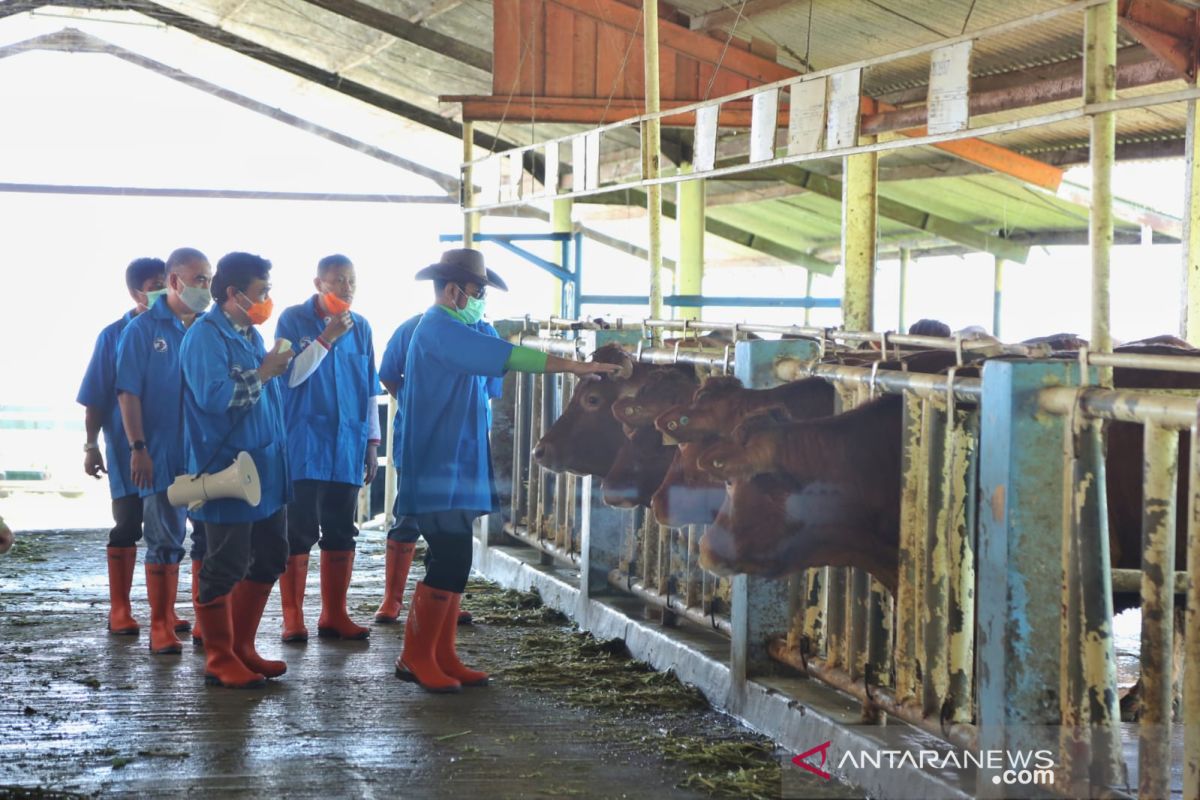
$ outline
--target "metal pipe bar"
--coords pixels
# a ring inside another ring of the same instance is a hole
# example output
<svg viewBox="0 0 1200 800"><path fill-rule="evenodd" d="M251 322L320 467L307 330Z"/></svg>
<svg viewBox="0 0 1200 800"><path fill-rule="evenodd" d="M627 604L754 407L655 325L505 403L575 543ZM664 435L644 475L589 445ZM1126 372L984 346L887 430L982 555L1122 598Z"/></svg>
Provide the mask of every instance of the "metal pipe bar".
<svg viewBox="0 0 1200 800"><path fill-rule="evenodd" d="M675 308L694 309L707 307L760 308L841 308L841 302L838 298L728 297L707 297L699 295L690 295L679 294L663 296L662 305ZM582 295L581 303L592 305L649 305L649 296L623 295Z"/></svg>
<svg viewBox="0 0 1200 800"><path fill-rule="evenodd" d="M1113 592L1128 593L1141 592L1143 570L1139 569L1112 569L1112 586ZM1188 571L1175 571L1174 576L1174 590L1177 595L1186 595L1192 589L1192 581Z"/></svg>
<svg viewBox="0 0 1200 800"><path fill-rule="evenodd" d="M504 527L504 533L526 545L572 566L578 567L580 562L580 554L563 550L552 542L532 536L528 531L520 526L515 526L511 523L506 523Z"/></svg>
<svg viewBox="0 0 1200 800"><path fill-rule="evenodd" d="M665 609L696 624L718 631L727 636L732 636L732 627L729 618L712 614L706 614L700 609L686 606L674 595L659 594L657 590L648 587L632 576L618 569L610 572L608 578L609 584L618 589L631 594L651 605Z"/></svg>
<svg viewBox="0 0 1200 800"><path fill-rule="evenodd" d="M876 390L892 393L913 392L920 396L945 396L952 386L956 400L967 402L978 402L982 396L982 380L975 378L950 378L946 376L923 373L902 372L895 370L873 370L869 368L808 362L786 358L776 362L775 375L784 382L791 382L807 377L819 377L838 383L862 386L870 386L873 382Z"/></svg>
<svg viewBox="0 0 1200 800"><path fill-rule="evenodd" d="M1121 353L1105 353L1093 352L1089 350L1086 354L1087 364L1094 366L1128 368L1190 373L1200 373L1200 357Z"/></svg>
<svg viewBox="0 0 1200 800"><path fill-rule="evenodd" d="M924 716L919 704L898 702L894 693L885 688L874 686L869 688L861 681L854 681L842 670L830 664L827 660L812 656L806 657L787 647L786 638L775 638L768 645L768 652L773 659L854 697L866 705L875 706L909 724L965 749L972 750L977 748L978 737L976 725L965 723L954 723L943 726L937 717L929 718Z"/></svg>
<svg viewBox="0 0 1200 800"><path fill-rule="evenodd" d="M655 118L660 119L689 113L701 108L750 97L765 90L786 88L794 84L814 80L823 80L831 75L854 69L866 68L909 58L962 42L983 39L1037 26L1061 16L1081 12L1091 7L1104 4L1110 0L1079 0L1066 6L1049 10L955 37L940 38L933 42L882 55L838 65L831 68L801 74L733 93L663 110L655 114L645 114L591 128L589 132L603 132L633 125ZM579 134L573 134L504 150L504 154L534 150L552 142L567 143ZM476 164L488 158L476 159Z"/></svg>
<svg viewBox="0 0 1200 800"><path fill-rule="evenodd" d="M1114 390L1091 388L1071 388L1061 387L1040 390L1038 401L1042 411L1062 416L1070 415L1078 401L1079 412L1090 418L1122 421L1145 424L1152 424L1178 431L1190 429L1196 420L1198 403L1197 399L1192 397L1156 395L1148 391Z"/></svg>
<svg viewBox="0 0 1200 800"><path fill-rule="evenodd" d="M550 354L566 358L582 359L582 341L575 339L570 340L564 339L539 337L535 335L523 334L517 337L516 344Z"/></svg>
<svg viewBox="0 0 1200 800"><path fill-rule="evenodd" d="M1172 665L1175 593L1165 579L1175 572L1175 501L1178 461L1178 435L1175 431L1148 425L1144 431L1143 567L1141 594L1142 626L1140 654L1143 709L1139 721L1139 797L1166 797L1171 794Z"/></svg>

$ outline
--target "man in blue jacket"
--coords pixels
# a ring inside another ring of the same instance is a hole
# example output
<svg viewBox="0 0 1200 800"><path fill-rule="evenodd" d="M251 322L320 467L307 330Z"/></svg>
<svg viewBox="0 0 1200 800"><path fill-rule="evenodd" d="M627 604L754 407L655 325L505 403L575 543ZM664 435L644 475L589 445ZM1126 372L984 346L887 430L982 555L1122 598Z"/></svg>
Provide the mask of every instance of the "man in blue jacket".
<svg viewBox="0 0 1200 800"><path fill-rule="evenodd" d="M317 625L319 637L364 640L370 630L351 621L345 604L355 556L357 530L354 523L360 489L375 478L380 435L376 398L379 392L371 328L362 316L350 310L356 288L355 265L340 253L320 259L314 283L317 293L305 302L285 310L280 317L276 335L296 342L296 356L282 384L288 455L294 498L288 509L289 559L280 583L283 612L283 642L303 642L309 639L302 608L311 548L319 542L321 553L320 569L321 611Z"/></svg>
<svg viewBox="0 0 1200 800"><path fill-rule="evenodd" d="M287 672L285 662L262 659L254 648L258 627L273 584L284 569L287 557L286 508L290 494L280 377L291 362L293 353L278 346L267 352L256 326L268 320L272 310L269 279L270 262L254 254L233 252L220 259L212 284L216 307L184 337L182 357L188 474L214 473L228 467L242 450L252 457L261 483L261 500L255 507L236 497L207 501L193 514L206 523L208 548L200 573L196 613L204 632L207 683L232 688L250 688Z"/></svg>
<svg viewBox="0 0 1200 800"><path fill-rule="evenodd" d="M185 552L186 510L170 505L166 492L176 476L184 472L180 350L185 333L212 303L208 284L213 270L202 252L189 247L174 250L166 261L168 290L147 312L130 322L118 343L116 385L122 419L131 450L129 471L142 499L147 593L151 612L150 651L155 654L179 654L183 645L176 637L177 619L174 608L178 590L179 564Z"/></svg>
<svg viewBox="0 0 1200 800"><path fill-rule="evenodd" d="M403 595L420 533L414 517L398 514L393 504L393 524L387 536L387 542L384 597L373 619L379 624L396 624L403 605ZM404 385L405 364L412 335L423 315L418 314L401 324L390 339L380 365L379 378L390 395L399 401ZM501 397L503 389L503 377L479 376L486 401ZM392 462L398 469L401 462L400 454L401 434L403 417L398 408L394 418ZM480 333L499 338L496 329L483 319L467 326ZM469 624L472 618L469 611L459 610L458 624ZM488 401L488 431L491 427L491 407Z"/></svg>
<svg viewBox="0 0 1200 800"><path fill-rule="evenodd" d="M130 593L133 574L136 564L136 544L142 537L142 500L130 474L130 452L117 400L116 383L117 346L121 334L132 320L153 305L156 300L167 292L165 263L158 258L137 258L125 269L125 282L135 307L99 333L76 400L85 407L85 429L86 433L84 471L98 480L103 472L108 474L114 524L109 534L107 552L110 603L108 631L117 635L137 635L140 627L132 615ZM104 434L107 463L97 440L102 430Z"/></svg>
<svg viewBox="0 0 1200 800"><path fill-rule="evenodd" d="M465 667L457 656L455 642L459 607L471 567L473 520L494 508L486 394L480 376L499 378L508 370L543 373L612 374L620 370L618 365L571 361L512 344L469 328L482 318L487 287L507 289L503 281L485 266L480 252L460 248L445 252L439 262L417 272L416 279L434 281L436 301L416 325L408 351L401 407L403 417L397 514L414 516L427 545L426 575L416 588L406 623L402 653L395 665L396 676L432 692L460 692L463 686L486 686L488 674Z"/></svg>

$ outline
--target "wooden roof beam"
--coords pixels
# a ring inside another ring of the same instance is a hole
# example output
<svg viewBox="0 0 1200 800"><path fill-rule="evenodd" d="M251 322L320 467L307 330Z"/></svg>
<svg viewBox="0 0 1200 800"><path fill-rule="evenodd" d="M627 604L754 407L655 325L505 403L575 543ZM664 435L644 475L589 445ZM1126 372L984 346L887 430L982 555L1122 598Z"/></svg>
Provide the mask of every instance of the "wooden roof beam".
<svg viewBox="0 0 1200 800"><path fill-rule="evenodd" d="M1174 69L1178 76L1192 82L1196 80L1198 55L1197 12L1195 8L1186 8L1166 0L1121 0L1118 4L1118 21L1122 28Z"/></svg>

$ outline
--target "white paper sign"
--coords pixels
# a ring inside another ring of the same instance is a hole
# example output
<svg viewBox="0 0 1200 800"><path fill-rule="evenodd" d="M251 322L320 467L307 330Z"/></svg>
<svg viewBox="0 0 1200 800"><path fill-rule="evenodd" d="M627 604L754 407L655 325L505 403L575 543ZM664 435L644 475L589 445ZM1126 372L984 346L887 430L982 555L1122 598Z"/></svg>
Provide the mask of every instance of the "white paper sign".
<svg viewBox="0 0 1200 800"><path fill-rule="evenodd" d="M751 163L772 160L775 156L775 146L778 112L778 89L769 89L753 95L752 106L750 157Z"/></svg>
<svg viewBox="0 0 1200 800"><path fill-rule="evenodd" d="M814 152L820 150L826 125L826 111L827 81L824 77L794 84L789 87L790 101L789 108L788 155L794 155Z"/></svg>
<svg viewBox="0 0 1200 800"><path fill-rule="evenodd" d="M830 99L828 107L826 146L829 150L856 146L858 142L861 104L861 68L830 75Z"/></svg>
<svg viewBox="0 0 1200 800"><path fill-rule="evenodd" d="M969 121L969 96L970 66L973 41L967 41L938 49L932 52L928 100L928 130L930 134L951 133L967 128Z"/></svg>
<svg viewBox="0 0 1200 800"><path fill-rule="evenodd" d="M694 171L700 172L712 170L715 164L715 158L717 127L719 112L719 104L698 108L696 114L693 165Z"/></svg>

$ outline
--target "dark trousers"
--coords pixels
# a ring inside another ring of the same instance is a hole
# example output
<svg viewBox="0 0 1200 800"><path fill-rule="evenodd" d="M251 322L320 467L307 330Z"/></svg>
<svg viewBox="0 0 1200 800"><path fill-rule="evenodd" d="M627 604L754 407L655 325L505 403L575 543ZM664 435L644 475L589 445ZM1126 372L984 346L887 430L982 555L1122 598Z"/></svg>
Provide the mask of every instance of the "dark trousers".
<svg viewBox="0 0 1200 800"><path fill-rule="evenodd" d="M393 505L392 514L394 522L387 535L387 540L405 544L415 543L419 539L421 534L418 522L415 517L399 513L400 501L400 495L398 490ZM397 488L399 490L400 476L397 471Z"/></svg>
<svg viewBox="0 0 1200 800"><path fill-rule="evenodd" d="M192 525L190 557L192 561L203 560L206 552L206 527L203 521L188 518L188 522Z"/></svg>
<svg viewBox="0 0 1200 800"><path fill-rule="evenodd" d="M288 505L287 534L291 555L307 555L318 541L322 550L337 551L354 551L358 531L354 524L360 485L312 480L300 480L293 483L294 500Z"/></svg>
<svg viewBox="0 0 1200 800"><path fill-rule="evenodd" d="M132 547L142 539L143 509L142 498L136 493L112 499L112 516L115 523L109 534L108 547Z"/></svg>
<svg viewBox="0 0 1200 800"><path fill-rule="evenodd" d="M286 508L282 508L270 517L253 523L238 523L234 524L206 523L207 552L199 575L199 603L206 603L231 591L236 583L244 579L265 583L274 583L285 569L288 553Z"/></svg>
<svg viewBox="0 0 1200 800"><path fill-rule="evenodd" d="M431 588L461 594L465 589L472 563L473 521L483 512L468 510L450 510L420 514L415 517L422 537L427 541L424 583Z"/></svg>

